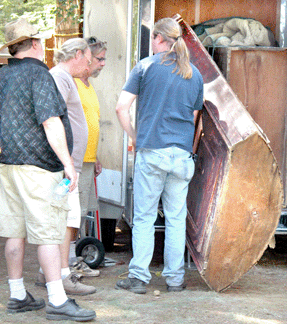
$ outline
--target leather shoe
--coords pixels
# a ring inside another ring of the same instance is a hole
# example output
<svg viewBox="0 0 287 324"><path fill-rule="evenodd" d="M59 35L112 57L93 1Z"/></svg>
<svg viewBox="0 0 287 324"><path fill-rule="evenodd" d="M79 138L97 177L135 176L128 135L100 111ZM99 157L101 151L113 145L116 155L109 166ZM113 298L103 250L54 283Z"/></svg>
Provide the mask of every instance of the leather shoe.
<svg viewBox="0 0 287 324"><path fill-rule="evenodd" d="M128 278L121 280L117 281L115 288L116 289L124 289L130 291L134 293L141 294L145 294L146 292L146 283L136 278L129 278L128 276Z"/></svg>
<svg viewBox="0 0 287 324"><path fill-rule="evenodd" d="M92 294L96 292L96 288L93 286L91 286L85 285L79 282L79 276L76 274L71 273L69 276L64 279L63 280L63 284L65 291L67 294L76 295L83 295L81 296Z"/></svg>
<svg viewBox="0 0 287 324"><path fill-rule="evenodd" d="M68 300L63 304L59 306L55 306L49 302L46 308L46 318L50 320L63 320L84 321L88 321L93 319L97 316L96 315L95 311L83 309L76 303L74 299L68 298Z"/></svg>
<svg viewBox="0 0 287 324"><path fill-rule="evenodd" d="M35 300L33 296L27 291L26 292L26 296L24 300L19 300L15 298L9 298L9 300L7 306L7 312L10 313L14 313L30 311L37 310L45 307L45 303L44 299L37 299Z"/></svg>
<svg viewBox="0 0 287 324"><path fill-rule="evenodd" d="M184 283L178 286L171 286L167 285L167 291L170 292L179 292L185 289L187 285L185 284L187 283Z"/></svg>

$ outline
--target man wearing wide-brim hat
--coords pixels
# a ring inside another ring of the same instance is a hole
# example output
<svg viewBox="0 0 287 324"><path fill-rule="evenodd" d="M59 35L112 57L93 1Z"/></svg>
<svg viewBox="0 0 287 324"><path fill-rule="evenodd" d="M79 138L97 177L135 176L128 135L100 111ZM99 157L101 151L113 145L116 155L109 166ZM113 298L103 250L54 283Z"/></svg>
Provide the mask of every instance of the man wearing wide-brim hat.
<svg viewBox="0 0 287 324"><path fill-rule="evenodd" d="M5 39L7 42L0 48L0 52L1 51L5 48L28 39L42 39L48 37L43 33L38 33L37 29L33 26L28 23L26 19L20 18L19 20L13 21L5 25Z"/></svg>
<svg viewBox="0 0 287 324"><path fill-rule="evenodd" d="M61 278L61 270L59 245L63 242L66 228L67 206L66 197L60 201L53 200L53 192L58 183L65 177L71 180L70 191L77 186L77 176L71 156L72 148L72 133L65 103L55 84L47 66L42 62L44 53L41 42L42 35L23 18L5 25L5 35L6 43L1 47L0 51L7 47L13 58L8 59L8 65L0 69L0 199L1 203L0 218L0 236L7 238L5 250L9 281L10 293L7 309L9 313L25 312L43 308L45 304L44 299L35 299L25 288L23 281L23 263L25 238L29 243L38 245L38 259L46 277L49 302L46 309L46 318L56 320L67 319L80 321L93 319L96 315L94 311L85 310L79 307L73 299L68 299L64 290Z"/></svg>

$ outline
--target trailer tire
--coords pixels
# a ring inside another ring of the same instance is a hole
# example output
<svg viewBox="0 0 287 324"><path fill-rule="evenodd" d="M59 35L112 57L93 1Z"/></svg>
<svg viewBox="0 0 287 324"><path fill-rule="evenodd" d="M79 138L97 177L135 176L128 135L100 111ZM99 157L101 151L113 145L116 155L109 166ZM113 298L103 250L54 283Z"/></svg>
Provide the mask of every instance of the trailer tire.
<svg viewBox="0 0 287 324"><path fill-rule="evenodd" d="M76 243L76 256L80 258L80 256L84 258L84 261L90 268L95 269L101 264L104 259L105 253L105 251L103 243L99 240L93 237L85 237L81 239Z"/></svg>

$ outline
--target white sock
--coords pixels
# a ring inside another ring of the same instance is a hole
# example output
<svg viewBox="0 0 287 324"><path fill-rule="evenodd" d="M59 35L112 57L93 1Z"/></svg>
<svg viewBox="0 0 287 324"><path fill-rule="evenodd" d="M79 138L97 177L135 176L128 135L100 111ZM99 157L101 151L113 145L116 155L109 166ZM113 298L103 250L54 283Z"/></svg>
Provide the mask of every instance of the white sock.
<svg viewBox="0 0 287 324"><path fill-rule="evenodd" d="M26 293L25 286L24 288L23 278L19 279L9 279L8 281L10 289L10 298L15 298L19 300L24 300L27 294Z"/></svg>
<svg viewBox="0 0 287 324"><path fill-rule="evenodd" d="M61 277L63 281L66 277L68 277L71 272L69 267L67 268L61 268ZM40 273L44 274L42 268L40 268L39 271Z"/></svg>
<svg viewBox="0 0 287 324"><path fill-rule="evenodd" d="M67 300L68 299L63 286L62 280L61 279L59 280L46 283L47 290L48 294L48 298L49 302L55 306L59 306L65 303Z"/></svg>
<svg viewBox="0 0 287 324"><path fill-rule="evenodd" d="M69 267L65 268L62 268L61 270L61 274L62 280L63 280L69 276L71 272Z"/></svg>

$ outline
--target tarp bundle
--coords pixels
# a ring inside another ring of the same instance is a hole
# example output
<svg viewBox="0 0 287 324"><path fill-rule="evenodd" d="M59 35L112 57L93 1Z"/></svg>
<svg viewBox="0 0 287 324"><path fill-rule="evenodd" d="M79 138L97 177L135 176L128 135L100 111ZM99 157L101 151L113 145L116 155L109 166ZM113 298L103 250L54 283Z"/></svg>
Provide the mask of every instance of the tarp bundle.
<svg viewBox="0 0 287 324"><path fill-rule="evenodd" d="M192 27L198 36L203 45L207 47L208 46L276 46L275 38L271 31L267 28L264 27L262 23L253 19L245 18L239 18L235 17L233 18L215 19Z"/></svg>

